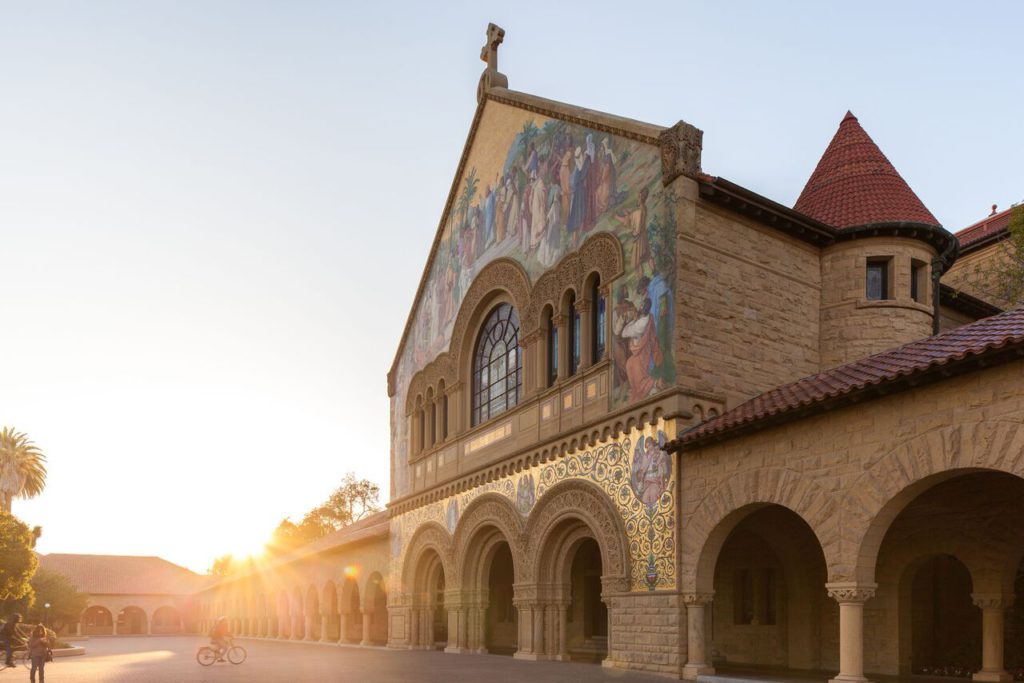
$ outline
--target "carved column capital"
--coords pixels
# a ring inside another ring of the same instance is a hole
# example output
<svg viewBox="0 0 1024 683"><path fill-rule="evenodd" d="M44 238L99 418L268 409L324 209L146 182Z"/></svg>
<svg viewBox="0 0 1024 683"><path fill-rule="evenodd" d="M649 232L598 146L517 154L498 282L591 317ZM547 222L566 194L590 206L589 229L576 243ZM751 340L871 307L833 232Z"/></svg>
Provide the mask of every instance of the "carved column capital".
<svg viewBox="0 0 1024 683"><path fill-rule="evenodd" d="M682 174L693 179L701 174L702 137L704 132L694 126L683 121L678 123L662 132L659 137L662 163L663 184L668 185Z"/></svg>
<svg viewBox="0 0 1024 683"><path fill-rule="evenodd" d="M567 318L563 315L559 314L560 315L553 316L551 320L552 325L559 327L566 323Z"/></svg>
<svg viewBox="0 0 1024 683"><path fill-rule="evenodd" d="M576 311L582 314L587 312L590 307L590 303L585 299L580 299L575 302L574 307Z"/></svg>
<svg viewBox="0 0 1024 683"><path fill-rule="evenodd" d="M863 603L874 597L878 584L870 583L844 582L836 582L825 584L828 596L840 603Z"/></svg>
<svg viewBox="0 0 1024 683"><path fill-rule="evenodd" d="M682 594L683 601L687 606L692 605L708 605L713 602L714 592L692 592Z"/></svg>
<svg viewBox="0 0 1024 683"><path fill-rule="evenodd" d="M984 610L990 610L1001 609L1007 606L1007 601L1002 593L972 593L971 596L974 605Z"/></svg>

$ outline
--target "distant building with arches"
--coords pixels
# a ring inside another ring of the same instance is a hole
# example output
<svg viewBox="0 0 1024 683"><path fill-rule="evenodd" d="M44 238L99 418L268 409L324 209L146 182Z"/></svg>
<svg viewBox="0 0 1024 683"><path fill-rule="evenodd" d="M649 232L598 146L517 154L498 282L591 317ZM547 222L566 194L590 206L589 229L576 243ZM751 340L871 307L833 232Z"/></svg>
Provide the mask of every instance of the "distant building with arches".
<svg viewBox="0 0 1024 683"><path fill-rule="evenodd" d="M65 576L78 591L88 595L88 604L77 623L65 624L61 632L68 635L98 636L107 635L164 635L185 633L194 630L196 625L195 594L211 583L211 577L200 575L158 557L72 554L39 555L39 566Z"/></svg>
<svg viewBox="0 0 1024 683"><path fill-rule="evenodd" d="M689 679L756 668L818 673L846 683L861 683L874 675L972 675L977 681L1007 681L1009 666L1024 665L1021 570L1024 520L1024 309L1004 311L963 287L953 267L962 246L910 188L851 112L846 115L792 208L702 169L703 132L687 122L658 126L515 92L496 66L504 31L491 25L472 125L387 380L391 405L390 500L387 510L255 570L220 581L196 595L200 629L223 613L244 636L516 656L528 660L584 660ZM974 227L967 257L978 264L998 241L980 241Z"/></svg>

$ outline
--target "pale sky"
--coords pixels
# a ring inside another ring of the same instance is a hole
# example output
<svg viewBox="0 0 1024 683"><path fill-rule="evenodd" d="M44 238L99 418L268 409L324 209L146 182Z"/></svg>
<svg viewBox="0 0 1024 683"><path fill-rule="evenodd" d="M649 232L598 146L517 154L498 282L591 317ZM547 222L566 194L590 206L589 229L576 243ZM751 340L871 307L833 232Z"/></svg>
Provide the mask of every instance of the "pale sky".
<svg viewBox="0 0 1024 683"><path fill-rule="evenodd" d="M208 2L0 2L0 423L27 432L49 457L50 477L41 498L15 502L14 513L45 528L39 551L159 555L202 572L221 552L256 550L284 515L298 516L322 500L349 469L389 489L389 408L385 382L474 111L480 49L488 20L507 29L499 63L512 88L667 126L682 118L704 130L704 168L790 206L849 108L945 227L954 231L1024 197L1021 123L1024 4L1013 2L760 2L570 3Z"/></svg>

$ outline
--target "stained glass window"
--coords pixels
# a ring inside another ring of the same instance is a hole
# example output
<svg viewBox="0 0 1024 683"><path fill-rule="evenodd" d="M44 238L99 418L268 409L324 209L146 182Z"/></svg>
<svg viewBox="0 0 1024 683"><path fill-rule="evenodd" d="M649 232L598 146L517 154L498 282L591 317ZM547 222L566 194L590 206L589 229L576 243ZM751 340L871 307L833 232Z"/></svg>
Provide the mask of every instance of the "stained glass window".
<svg viewBox="0 0 1024 683"><path fill-rule="evenodd" d="M473 359L472 388L472 421L474 425L482 423L517 405L521 383L521 352L519 344L519 319L514 307L503 302L489 313L479 335Z"/></svg>

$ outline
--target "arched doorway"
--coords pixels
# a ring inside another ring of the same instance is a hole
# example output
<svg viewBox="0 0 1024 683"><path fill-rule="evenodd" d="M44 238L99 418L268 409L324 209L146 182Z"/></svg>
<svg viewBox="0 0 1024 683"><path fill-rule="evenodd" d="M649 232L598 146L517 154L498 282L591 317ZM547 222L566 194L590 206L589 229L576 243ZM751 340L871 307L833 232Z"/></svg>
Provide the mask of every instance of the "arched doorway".
<svg viewBox="0 0 1024 683"><path fill-rule="evenodd" d="M733 526L725 537L714 563L714 595L709 624L705 624L715 655L714 667L727 672L730 666L819 670L831 665L836 656L831 640L821 634L833 632L838 609L834 602L829 600L824 589L827 573L824 555L816 535L803 519L788 508L775 504L757 504L734 512L721 524Z"/></svg>
<svg viewBox="0 0 1024 683"><path fill-rule="evenodd" d="M106 607L95 605L87 608L83 613L81 618L82 630L81 628L82 635L113 635L113 619L112 614Z"/></svg>
<svg viewBox="0 0 1024 683"><path fill-rule="evenodd" d="M603 572L600 549L594 538L584 538L575 550L570 564L570 608L568 614L568 624L569 652L572 659L599 662L607 655L608 625L608 610L601 596L602 591L601 578Z"/></svg>
<svg viewBox="0 0 1024 683"><path fill-rule="evenodd" d="M362 617L359 587L354 576L348 576L342 586L342 595L340 607L341 611L341 642L357 644L363 640L362 627Z"/></svg>
<svg viewBox="0 0 1024 683"><path fill-rule="evenodd" d="M146 614L141 608L134 606L128 606L121 610L117 617L117 622L116 631L117 635L141 635L147 633L147 621Z"/></svg>
<svg viewBox="0 0 1024 683"><path fill-rule="evenodd" d="M292 618L289 599L287 594L283 589L278 593L277 606L278 625L277 632L277 638L290 639L291 635Z"/></svg>
<svg viewBox="0 0 1024 683"><path fill-rule="evenodd" d="M410 647L420 649L444 649L449 643L448 614L445 603L446 578L443 563L435 550L429 549L422 553L414 571L415 579L411 619Z"/></svg>
<svg viewBox="0 0 1024 683"><path fill-rule="evenodd" d="M510 655L514 654L518 647L518 622L517 611L513 601L514 566L510 545L503 541L498 543L490 554L489 566L485 573L487 582L484 644L488 652L495 654Z"/></svg>
<svg viewBox="0 0 1024 683"><path fill-rule="evenodd" d="M976 680L999 680L1015 662L1012 655L1015 646L1008 609L1015 603L1015 579L1024 551L1020 529L1024 527L1024 479L1006 473L980 470L947 471L919 481L885 530L875 564L876 596L868 606L884 612L885 617L865 638L865 670L889 674L964 677L979 669Z"/></svg>
<svg viewBox="0 0 1024 683"><path fill-rule="evenodd" d="M305 640L318 641L321 636L320 607L319 598L316 587L313 584L307 587L304 609L305 617Z"/></svg>
<svg viewBox="0 0 1024 683"><path fill-rule="evenodd" d="M927 558L908 568L900 589L900 599L905 613L901 621L901 644L910 650L903 656L910 660L910 669L913 674L929 676L937 675L962 677L981 668L981 613L972 601L972 581L969 569L954 556L943 554Z"/></svg>
<svg viewBox="0 0 1024 683"><path fill-rule="evenodd" d="M388 634L387 593L381 574L374 571L368 578L364 606L364 612L369 618L363 620L369 622L367 631L364 635L364 642L376 645L387 644Z"/></svg>
<svg viewBox="0 0 1024 683"><path fill-rule="evenodd" d="M291 598L292 616L292 627L291 638L294 640L302 640L305 636L304 596L302 591L299 587L295 587L292 592Z"/></svg>
<svg viewBox="0 0 1024 683"><path fill-rule="evenodd" d="M176 634L183 632L182 622L180 614L176 607L170 606L163 606L154 611L152 619L152 634Z"/></svg>
<svg viewBox="0 0 1024 683"><path fill-rule="evenodd" d="M328 642L336 642L340 639L339 624L338 600L337 591L334 581L328 580L325 584L323 591L322 608L324 615L322 621L322 635L321 640Z"/></svg>

